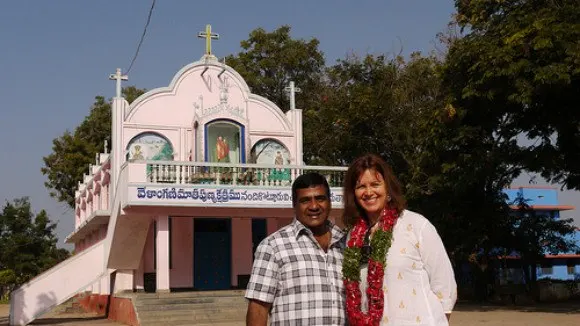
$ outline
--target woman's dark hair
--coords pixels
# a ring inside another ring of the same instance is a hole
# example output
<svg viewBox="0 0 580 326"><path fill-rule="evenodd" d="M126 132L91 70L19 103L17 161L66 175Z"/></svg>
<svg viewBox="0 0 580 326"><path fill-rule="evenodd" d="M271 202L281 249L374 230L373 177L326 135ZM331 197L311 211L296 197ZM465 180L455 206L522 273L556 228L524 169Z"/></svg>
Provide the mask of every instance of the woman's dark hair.
<svg viewBox="0 0 580 326"><path fill-rule="evenodd" d="M357 182L362 174L367 170L374 170L382 176L385 181L385 185L387 193L391 198L388 205L396 210L400 214L406 207L406 201L403 195L400 183L393 173L391 168L380 156L373 154L365 154L352 162L347 171L344 182L344 192L343 194L344 208L342 219L345 226L350 228L354 225L359 216L366 217L366 213L359 205L355 197L355 190Z"/></svg>

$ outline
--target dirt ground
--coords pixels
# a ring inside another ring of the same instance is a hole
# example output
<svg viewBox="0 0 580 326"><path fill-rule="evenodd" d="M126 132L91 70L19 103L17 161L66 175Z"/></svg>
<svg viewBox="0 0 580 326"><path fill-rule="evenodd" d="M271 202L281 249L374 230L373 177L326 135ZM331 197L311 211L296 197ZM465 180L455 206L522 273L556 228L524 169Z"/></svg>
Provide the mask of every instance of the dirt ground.
<svg viewBox="0 0 580 326"><path fill-rule="evenodd" d="M576 326L580 325L580 301L552 304L540 304L535 306L523 307L511 307L484 305L458 304L451 317L450 325L473 326L543 326L547 325L570 326Z"/></svg>
<svg viewBox="0 0 580 326"><path fill-rule="evenodd" d="M65 314L61 313L62 314L48 314L39 319L34 321L31 325L48 325L71 326L107 325L122 325L122 324L113 322L106 319L105 317L90 313L69 313ZM8 325L9 321L8 317L9 315L9 305L3 304L5 305L0 304L0 326Z"/></svg>
<svg viewBox="0 0 580 326"><path fill-rule="evenodd" d="M555 304L545 304L529 307L512 307L481 305L458 304L451 318L450 326L543 326L547 325L570 326L576 326L580 325L580 301ZM103 317L92 314L60 314L58 315L49 315L36 321L31 325L50 325L73 326L104 325L122 325L107 320ZM8 321L9 305L0 305L0 326L8 325Z"/></svg>

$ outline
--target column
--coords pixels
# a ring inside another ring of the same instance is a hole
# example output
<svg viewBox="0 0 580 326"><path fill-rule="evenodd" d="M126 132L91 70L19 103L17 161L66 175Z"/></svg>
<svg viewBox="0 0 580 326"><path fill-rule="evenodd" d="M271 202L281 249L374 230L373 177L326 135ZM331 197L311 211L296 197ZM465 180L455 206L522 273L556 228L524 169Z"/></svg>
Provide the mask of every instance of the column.
<svg viewBox="0 0 580 326"><path fill-rule="evenodd" d="M100 210L101 210L101 190L100 188L98 192L95 191L93 195L93 197L94 207L93 207L95 211ZM96 188L96 185L95 186Z"/></svg>
<svg viewBox="0 0 580 326"><path fill-rule="evenodd" d="M139 266L140 267L136 270L134 279L135 283L134 285L137 292L144 292L144 260L142 256Z"/></svg>
<svg viewBox="0 0 580 326"><path fill-rule="evenodd" d="M232 217L232 230L236 230L232 234L232 273L231 284L234 286L238 286L238 275L247 275L251 274L252 264L252 218L236 218Z"/></svg>
<svg viewBox="0 0 580 326"><path fill-rule="evenodd" d="M100 280L92 284L91 291L92 294L98 294L100 290Z"/></svg>
<svg viewBox="0 0 580 326"><path fill-rule="evenodd" d="M112 209L109 207L109 184L103 184L101 188L101 206L103 210L108 210Z"/></svg>
<svg viewBox="0 0 580 326"><path fill-rule="evenodd" d="M156 253L157 262L156 267L156 286L157 292L169 292L170 287L169 278L169 229L168 216L157 216Z"/></svg>
<svg viewBox="0 0 580 326"><path fill-rule="evenodd" d="M115 277L114 289L114 293L128 292L132 292L133 290L133 270L117 270Z"/></svg>
<svg viewBox="0 0 580 326"><path fill-rule="evenodd" d="M110 286L111 270L109 269L107 269L107 273L101 278L100 283L100 289L99 293L102 295L109 295L111 291L110 290Z"/></svg>

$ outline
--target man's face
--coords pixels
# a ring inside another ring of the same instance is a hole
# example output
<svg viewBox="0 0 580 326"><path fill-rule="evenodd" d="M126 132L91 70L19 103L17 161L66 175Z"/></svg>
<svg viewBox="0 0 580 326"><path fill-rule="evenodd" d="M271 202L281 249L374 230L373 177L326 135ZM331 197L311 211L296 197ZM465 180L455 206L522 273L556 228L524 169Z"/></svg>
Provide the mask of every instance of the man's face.
<svg viewBox="0 0 580 326"><path fill-rule="evenodd" d="M314 229L323 226L328 218L331 207L330 199L327 194L325 187L321 185L319 185L309 188L297 189L297 197L296 204L294 208L297 219L305 226L311 229Z"/></svg>

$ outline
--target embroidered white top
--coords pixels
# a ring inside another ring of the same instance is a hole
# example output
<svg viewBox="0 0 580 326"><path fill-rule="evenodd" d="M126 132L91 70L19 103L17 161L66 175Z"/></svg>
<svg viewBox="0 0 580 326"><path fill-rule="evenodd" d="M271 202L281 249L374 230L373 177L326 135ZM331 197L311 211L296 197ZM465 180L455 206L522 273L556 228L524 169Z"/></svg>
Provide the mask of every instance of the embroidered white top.
<svg viewBox="0 0 580 326"><path fill-rule="evenodd" d="M386 268L383 284L383 290L385 294L385 305L381 325L409 325L432 326L448 326L449 324L445 315L453 310L457 297L456 285L453 269L441 239L433 225L423 216L414 212L406 210L401 215L394 226L392 244L387 253ZM366 286L367 270L366 265L361 271L361 278L362 308L366 313L367 305Z"/></svg>

